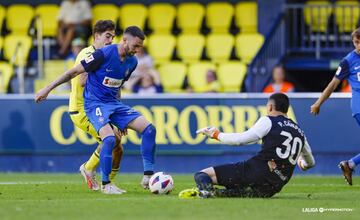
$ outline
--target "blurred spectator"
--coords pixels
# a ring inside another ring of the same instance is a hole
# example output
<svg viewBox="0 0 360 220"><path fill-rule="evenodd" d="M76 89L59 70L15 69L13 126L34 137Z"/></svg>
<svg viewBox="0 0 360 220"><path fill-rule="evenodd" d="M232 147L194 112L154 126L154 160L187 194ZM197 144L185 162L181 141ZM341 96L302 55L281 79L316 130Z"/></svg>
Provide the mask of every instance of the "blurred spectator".
<svg viewBox="0 0 360 220"><path fill-rule="evenodd" d="M294 86L292 83L285 81L285 72L284 68L280 66L276 66L273 70L272 75L273 79L273 83L272 83L265 87L266 88L262 91L265 93L268 93L283 92L283 93L294 92Z"/></svg>
<svg viewBox="0 0 360 220"><path fill-rule="evenodd" d="M217 79L216 71L211 69L208 69L206 73L206 86L202 86L202 87L198 89L206 93L215 93L220 92L221 86ZM183 84L182 88L187 92L190 93L194 92L194 88L191 87L189 83L188 77L186 77Z"/></svg>
<svg viewBox="0 0 360 220"><path fill-rule="evenodd" d="M341 87L341 92L347 93L351 93L351 87L348 81L347 80L343 80Z"/></svg>
<svg viewBox="0 0 360 220"><path fill-rule="evenodd" d="M138 83L143 75L149 74L155 78L158 79L160 84L160 78L158 73L155 69L154 67L153 60L149 54L147 54L146 50L143 48L137 52L135 56L136 56L138 60L138 64L136 68L132 74L131 75L128 81L124 84L124 88L129 91L133 91L133 87L134 87L136 83Z"/></svg>
<svg viewBox="0 0 360 220"><path fill-rule="evenodd" d="M207 81L206 91L204 92L213 93L220 92L220 90L221 86L217 79L217 76L215 70L211 70L211 69L207 71L206 76L206 83Z"/></svg>
<svg viewBox="0 0 360 220"><path fill-rule="evenodd" d="M60 56L65 56L68 51L71 42L74 37L79 37L88 38L90 32L90 28L92 16L91 6L88 0L64 0L61 4L59 13L58 18L59 26L58 33L58 37L57 35L59 46L60 46L59 53Z"/></svg>
<svg viewBox="0 0 360 220"><path fill-rule="evenodd" d="M132 91L141 95L145 95L158 93L162 93L163 91L162 85L161 84L159 75L155 74L151 74L155 72L150 72L152 73L147 73L142 75L139 79L138 83L133 86L133 90Z"/></svg>
<svg viewBox="0 0 360 220"><path fill-rule="evenodd" d="M85 41L81 38L78 37L78 38L73 39L71 43L71 53L67 56L66 60L70 60L75 61L77 56L80 52L86 45Z"/></svg>

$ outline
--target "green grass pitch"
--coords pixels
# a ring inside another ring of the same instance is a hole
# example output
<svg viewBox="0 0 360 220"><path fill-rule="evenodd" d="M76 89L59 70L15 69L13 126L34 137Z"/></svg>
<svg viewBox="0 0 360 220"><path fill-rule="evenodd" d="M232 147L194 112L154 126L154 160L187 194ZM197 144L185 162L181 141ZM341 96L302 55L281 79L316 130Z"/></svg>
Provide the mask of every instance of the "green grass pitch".
<svg viewBox="0 0 360 220"><path fill-rule="evenodd" d="M175 183L175 190L169 195L154 195L142 189L139 184L142 174L120 174L117 178L118 185L128 192L123 195L105 195L98 192L92 192L87 189L83 180L79 174L11 174L0 173L0 220L15 219L67 219L80 219L84 220L97 219L116 219L120 220L127 219L165 219L169 220L178 219L220 219L224 220L233 219L292 219L337 219L359 219L360 213L360 177L354 178L354 186L347 186L341 176L326 177L316 176L295 176L285 188L277 195L270 199L228 198L202 199L179 199L177 195L180 190L193 187L194 183L191 175L172 175Z"/></svg>

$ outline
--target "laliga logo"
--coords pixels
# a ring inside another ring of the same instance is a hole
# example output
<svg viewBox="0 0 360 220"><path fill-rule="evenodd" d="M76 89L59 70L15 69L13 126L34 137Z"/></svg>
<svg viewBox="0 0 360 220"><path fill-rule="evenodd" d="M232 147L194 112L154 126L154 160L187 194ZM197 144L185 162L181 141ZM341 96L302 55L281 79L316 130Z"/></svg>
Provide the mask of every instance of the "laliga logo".
<svg viewBox="0 0 360 220"><path fill-rule="evenodd" d="M223 105L206 105L202 106L196 105L189 105L182 109L177 108L169 105L155 105L148 107L138 105L133 108L146 117L149 121L153 123L157 130L156 139L157 144L164 145L170 144L177 145L183 144L194 145L202 143L205 140L207 144L218 144L218 142L207 138L204 136L195 134L196 129L211 125L219 128L225 132L243 132L254 124L258 118L266 114L266 106L240 105L229 106ZM87 145L92 145L97 142L85 132L73 125L70 119L68 119L71 127L71 135L64 134L63 121L64 117L69 117L68 112L68 106L60 106L53 111L50 120L50 131L53 138L57 143L64 145L69 145L73 144L77 141ZM128 135L122 138L123 143L129 141L137 145L141 145L141 140L136 132L129 130ZM296 121L293 110L290 106L288 113L289 117Z"/></svg>

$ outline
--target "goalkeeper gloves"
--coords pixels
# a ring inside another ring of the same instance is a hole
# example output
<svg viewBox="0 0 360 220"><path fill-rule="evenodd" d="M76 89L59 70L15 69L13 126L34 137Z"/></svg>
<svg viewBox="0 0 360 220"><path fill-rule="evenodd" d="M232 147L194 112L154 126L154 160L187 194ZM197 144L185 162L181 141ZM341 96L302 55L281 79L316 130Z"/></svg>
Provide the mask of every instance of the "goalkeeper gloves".
<svg viewBox="0 0 360 220"><path fill-rule="evenodd" d="M219 129L215 127L204 127L206 128L202 128L196 131L197 134L201 134L205 135L210 138L213 139L219 140L218 137L220 133Z"/></svg>

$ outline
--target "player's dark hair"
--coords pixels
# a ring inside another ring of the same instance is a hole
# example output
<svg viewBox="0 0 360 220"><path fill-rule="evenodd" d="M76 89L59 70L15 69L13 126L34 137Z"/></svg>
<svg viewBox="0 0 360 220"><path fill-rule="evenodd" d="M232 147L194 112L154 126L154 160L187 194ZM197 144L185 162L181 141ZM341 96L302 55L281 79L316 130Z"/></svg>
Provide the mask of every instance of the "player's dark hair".
<svg viewBox="0 0 360 220"><path fill-rule="evenodd" d="M282 93L273 93L269 98L270 101L271 99L274 103L276 112L277 111L279 111L283 113L287 113L288 112L289 104L289 100L288 96Z"/></svg>
<svg viewBox="0 0 360 220"><path fill-rule="evenodd" d="M130 26L126 28L124 32L124 34L129 34L133 36L133 37L137 37L142 40L145 40L145 35L141 29L139 27L135 26Z"/></svg>
<svg viewBox="0 0 360 220"><path fill-rule="evenodd" d="M93 30L93 34L97 33L101 34L107 31L111 31L115 30L115 25L113 21L111 20L98 20L94 26Z"/></svg>
<svg viewBox="0 0 360 220"><path fill-rule="evenodd" d="M355 38L360 39L360 26L359 28L355 29L352 33L351 36L353 40Z"/></svg>

